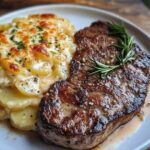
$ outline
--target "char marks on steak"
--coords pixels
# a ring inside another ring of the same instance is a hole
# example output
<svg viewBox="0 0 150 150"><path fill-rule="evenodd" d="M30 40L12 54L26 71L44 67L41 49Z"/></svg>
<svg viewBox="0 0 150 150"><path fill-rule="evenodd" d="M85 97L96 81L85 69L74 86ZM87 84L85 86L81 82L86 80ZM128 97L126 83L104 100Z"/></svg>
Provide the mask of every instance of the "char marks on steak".
<svg viewBox="0 0 150 150"><path fill-rule="evenodd" d="M93 57L105 64L115 64L117 60L116 59L119 53L114 45L117 44L117 38L109 35L108 23L97 22L88 27L87 27L79 31L75 34L75 40L77 47L77 49L70 64L70 75L68 79L64 81L59 81L52 85L41 101L38 116L38 131L45 141L54 143L72 149L89 149L104 141L113 131L121 125L126 123L134 117L139 112L141 107L144 103L148 87L149 76L150 56L136 45L134 48L136 59L131 62L129 62L109 74L106 79L101 79L98 74L92 75L89 74L91 63L88 57Z"/></svg>

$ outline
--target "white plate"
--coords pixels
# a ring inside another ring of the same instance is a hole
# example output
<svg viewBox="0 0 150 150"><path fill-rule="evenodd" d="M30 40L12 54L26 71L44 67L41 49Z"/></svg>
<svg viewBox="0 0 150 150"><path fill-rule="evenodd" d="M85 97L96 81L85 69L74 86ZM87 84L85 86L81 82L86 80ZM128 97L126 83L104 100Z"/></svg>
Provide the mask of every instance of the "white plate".
<svg viewBox="0 0 150 150"><path fill-rule="evenodd" d="M0 23L2 24L3 23L10 22L13 18L18 17L26 16L30 14L41 13L54 13L62 17L68 18L75 26L77 30L89 25L94 21L99 20L111 21L115 21L121 23L122 23L127 27L131 34L135 36L138 43L146 50L150 49L150 37L135 25L128 21L110 12L99 9L77 5L63 4L56 5L44 5L32 7L25 9L20 10L3 16L0 19ZM40 139L36 133L20 134L17 133L13 130L6 127L1 127L0 130L0 150L17 150L15 149L22 150L62 150L62 148L59 148L55 146L51 146L47 145ZM130 138L126 138L122 141L121 141L116 144L118 148L115 149L119 150L131 150L138 149L138 150L145 146L149 143L150 135L150 130L149 132L150 124L150 116L148 116L142 124L140 128L136 133L131 135Z"/></svg>

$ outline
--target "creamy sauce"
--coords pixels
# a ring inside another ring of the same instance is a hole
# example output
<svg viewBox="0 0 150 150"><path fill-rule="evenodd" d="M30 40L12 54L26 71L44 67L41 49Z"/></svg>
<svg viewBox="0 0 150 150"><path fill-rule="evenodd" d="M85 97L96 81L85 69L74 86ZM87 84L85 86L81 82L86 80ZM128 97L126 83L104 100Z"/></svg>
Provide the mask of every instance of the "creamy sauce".
<svg viewBox="0 0 150 150"><path fill-rule="evenodd" d="M137 116L135 116L130 122L125 125L124 125L117 129L114 133L109 136L107 140L95 148L91 150L115 150L119 145L119 143L124 142L122 141L128 138L128 137L133 135L140 127L142 124L142 120ZM146 118L149 114L150 116L150 84L149 87L149 91L148 91L145 103L141 111L142 113L143 115L144 113L144 118Z"/></svg>

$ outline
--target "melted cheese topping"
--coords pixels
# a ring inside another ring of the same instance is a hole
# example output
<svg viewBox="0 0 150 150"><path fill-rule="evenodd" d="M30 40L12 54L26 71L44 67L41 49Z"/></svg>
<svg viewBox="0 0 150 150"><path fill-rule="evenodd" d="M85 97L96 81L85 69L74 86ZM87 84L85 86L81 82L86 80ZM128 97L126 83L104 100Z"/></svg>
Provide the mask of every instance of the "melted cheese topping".
<svg viewBox="0 0 150 150"><path fill-rule="evenodd" d="M60 18L51 14L44 14L42 15L33 15L26 18L20 18L14 19L12 24L6 29L0 33L0 58L1 72L5 72L7 76L8 81L3 84L3 82L0 82L0 87L1 85L10 86L15 86L22 94L29 95L39 95L47 90L52 80L65 79L68 75L68 65L72 57L72 55L75 49L75 46L73 42L74 28L67 19ZM47 81L45 83L45 76ZM5 79L7 77L4 75Z"/></svg>
<svg viewBox="0 0 150 150"><path fill-rule="evenodd" d="M68 66L75 50L75 46L73 37L74 35L74 28L72 24L66 19L61 18L52 14L42 14L40 15L32 15L28 17L24 18L17 18L13 20L10 24L0 26L0 91L5 94L0 95L0 105L10 113L15 110L16 111L27 111L25 110L21 110L27 107L38 105L40 100L43 93L48 90L49 86L56 81L60 79L66 79L68 75L69 71ZM23 95L18 100L18 96L14 93L19 93L19 95ZM17 92L13 92L13 90L17 90ZM5 95L4 99L1 95ZM33 104L31 99L33 98ZM37 98L37 103L35 102ZM17 126L15 123L15 127Z"/></svg>

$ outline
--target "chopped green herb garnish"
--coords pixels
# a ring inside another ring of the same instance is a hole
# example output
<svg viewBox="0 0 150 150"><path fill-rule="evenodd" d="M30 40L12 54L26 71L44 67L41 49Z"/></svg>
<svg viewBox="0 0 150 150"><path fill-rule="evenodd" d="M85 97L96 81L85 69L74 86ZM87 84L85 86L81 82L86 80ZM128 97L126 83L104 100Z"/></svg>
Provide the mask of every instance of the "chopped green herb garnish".
<svg viewBox="0 0 150 150"><path fill-rule="evenodd" d="M24 49L25 47L24 43L21 41L20 41L16 43L18 49Z"/></svg>
<svg viewBox="0 0 150 150"><path fill-rule="evenodd" d="M10 40L16 44L17 45L17 49L20 49L18 50L23 49L25 48L25 47L24 43L21 41L17 41L14 39L15 37L13 34L10 38Z"/></svg>
<svg viewBox="0 0 150 150"><path fill-rule="evenodd" d="M38 78L36 76L34 79L34 82L38 82Z"/></svg>
<svg viewBox="0 0 150 150"><path fill-rule="evenodd" d="M12 34L16 33L17 29L15 28L11 30L11 34Z"/></svg>
<svg viewBox="0 0 150 150"><path fill-rule="evenodd" d="M47 42L46 41L41 35L39 41L41 43Z"/></svg>
<svg viewBox="0 0 150 150"><path fill-rule="evenodd" d="M10 40L14 42L14 36L13 34L10 38Z"/></svg>
<svg viewBox="0 0 150 150"><path fill-rule="evenodd" d="M39 31L43 31L43 28L39 26L36 26L36 27Z"/></svg>
<svg viewBox="0 0 150 150"><path fill-rule="evenodd" d="M16 24L11 31L11 34L13 34L17 32L18 28L18 26Z"/></svg>
<svg viewBox="0 0 150 150"><path fill-rule="evenodd" d="M9 51L7 54L7 57L11 55L11 53Z"/></svg>
<svg viewBox="0 0 150 150"><path fill-rule="evenodd" d="M34 38L30 41L33 43L35 43L35 39Z"/></svg>

